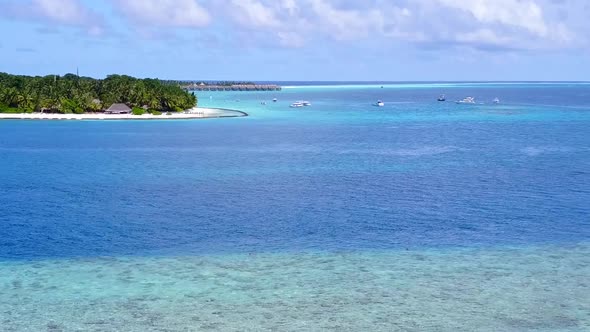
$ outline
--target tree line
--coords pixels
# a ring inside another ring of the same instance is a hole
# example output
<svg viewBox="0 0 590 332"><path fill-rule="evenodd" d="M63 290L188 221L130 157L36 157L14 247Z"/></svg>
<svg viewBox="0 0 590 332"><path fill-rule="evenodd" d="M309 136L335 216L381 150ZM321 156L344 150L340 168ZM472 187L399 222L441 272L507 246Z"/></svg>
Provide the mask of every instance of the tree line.
<svg viewBox="0 0 590 332"><path fill-rule="evenodd" d="M0 73L0 112L12 112L16 113L27 112L79 113L104 111L114 103L124 103L131 107L142 107L150 111L167 112L177 112L192 108L197 105L197 97L193 94L186 91L176 84L167 83L157 79L140 79L124 75L110 75L103 79L96 79L88 77L80 77L74 74L67 74L63 76L51 75L40 77L25 76Z"/></svg>

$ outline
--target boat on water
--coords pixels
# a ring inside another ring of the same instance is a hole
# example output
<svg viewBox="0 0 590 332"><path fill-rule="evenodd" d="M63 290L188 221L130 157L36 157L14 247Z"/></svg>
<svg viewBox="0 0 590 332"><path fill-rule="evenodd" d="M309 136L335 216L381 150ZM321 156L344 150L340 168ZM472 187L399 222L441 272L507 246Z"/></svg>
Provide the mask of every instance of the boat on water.
<svg viewBox="0 0 590 332"><path fill-rule="evenodd" d="M296 101L290 105L290 107L295 108L311 106L311 103L308 101Z"/></svg>
<svg viewBox="0 0 590 332"><path fill-rule="evenodd" d="M455 102L458 104L476 104L475 99L472 97L467 97L461 100Z"/></svg>
<svg viewBox="0 0 590 332"><path fill-rule="evenodd" d="M443 102L441 101L446 101L446 96L443 94L439 96L437 100L438 101Z"/></svg>
<svg viewBox="0 0 590 332"><path fill-rule="evenodd" d="M380 100L379 100L374 104L373 104L374 106L381 107L385 106L384 102Z"/></svg>
<svg viewBox="0 0 590 332"><path fill-rule="evenodd" d="M272 102L273 100L273 102L277 102L277 98L273 98Z"/></svg>
<svg viewBox="0 0 590 332"><path fill-rule="evenodd" d="M500 102L499 98L495 97L497 98L494 98L493 103L495 104L499 104Z"/></svg>

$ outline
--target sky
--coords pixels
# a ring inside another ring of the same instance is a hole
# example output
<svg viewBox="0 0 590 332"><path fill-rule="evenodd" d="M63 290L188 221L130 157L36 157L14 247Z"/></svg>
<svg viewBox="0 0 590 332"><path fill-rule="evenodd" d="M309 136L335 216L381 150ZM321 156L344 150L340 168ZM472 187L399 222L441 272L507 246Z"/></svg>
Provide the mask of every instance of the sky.
<svg viewBox="0 0 590 332"><path fill-rule="evenodd" d="M0 72L30 75L65 74L79 69L80 75L100 78L112 73L165 79L204 80L311 81L410 81L569 80L590 81L590 1L586 0L0 0Z"/></svg>

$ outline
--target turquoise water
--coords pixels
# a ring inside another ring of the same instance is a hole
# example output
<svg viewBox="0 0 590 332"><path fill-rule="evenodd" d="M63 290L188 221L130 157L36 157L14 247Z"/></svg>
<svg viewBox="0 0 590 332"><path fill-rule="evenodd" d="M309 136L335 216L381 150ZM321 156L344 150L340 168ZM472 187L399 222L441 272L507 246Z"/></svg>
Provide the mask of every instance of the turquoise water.
<svg viewBox="0 0 590 332"><path fill-rule="evenodd" d="M246 118L179 121L0 121L0 184L3 196L0 212L0 318L1 331L191 331L195 330L252 331L365 331L586 331L590 329L590 206L590 86L586 84L456 84L444 83L289 87L277 93L211 92L199 94L200 106L240 109L251 114ZM442 92L452 101L472 94L482 104L470 106L435 102ZM294 100L309 100L313 105L302 110L287 107ZM383 109L369 106L379 98L387 102ZM490 103L496 96L503 101L498 106Z"/></svg>
<svg viewBox="0 0 590 332"><path fill-rule="evenodd" d="M566 247L507 248L490 250L474 250L332 253L188 256L184 257L96 258L69 260L45 260L33 263L14 262L3 264L0 280L2 300L0 304L4 331L75 330L108 330L145 331L212 330L235 331L283 330L470 331L585 331L590 325L588 245Z"/></svg>

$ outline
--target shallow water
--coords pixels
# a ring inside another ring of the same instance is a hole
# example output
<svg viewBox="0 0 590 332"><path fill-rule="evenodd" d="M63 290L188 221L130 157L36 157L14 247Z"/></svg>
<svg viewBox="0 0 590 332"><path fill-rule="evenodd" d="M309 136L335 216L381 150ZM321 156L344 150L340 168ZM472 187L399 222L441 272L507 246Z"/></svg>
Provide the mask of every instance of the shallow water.
<svg viewBox="0 0 590 332"><path fill-rule="evenodd" d="M59 121L0 121L0 285L0 330L14 331L129 330L248 330L581 331L590 329L589 259L590 219L590 84L453 84L296 87L273 93L211 92L198 94L201 106L242 109L251 115L245 118L186 121L81 122ZM469 106L434 101L443 92L450 101L472 95L485 104ZM292 101L309 99L314 106L295 110L287 107ZM387 102L383 109L369 106L378 98ZM503 101L499 106L489 103L496 95Z"/></svg>
<svg viewBox="0 0 590 332"><path fill-rule="evenodd" d="M123 328L127 331L162 330L167 331L200 330L247 331L273 330L428 331L581 331L590 328L590 245L563 247L508 248L480 250L406 251L231 255L132 258L128 257L5 263L0 265L0 306L4 331L73 330L103 331Z"/></svg>

